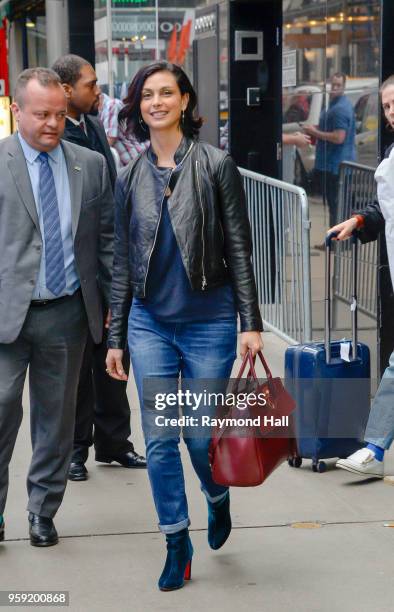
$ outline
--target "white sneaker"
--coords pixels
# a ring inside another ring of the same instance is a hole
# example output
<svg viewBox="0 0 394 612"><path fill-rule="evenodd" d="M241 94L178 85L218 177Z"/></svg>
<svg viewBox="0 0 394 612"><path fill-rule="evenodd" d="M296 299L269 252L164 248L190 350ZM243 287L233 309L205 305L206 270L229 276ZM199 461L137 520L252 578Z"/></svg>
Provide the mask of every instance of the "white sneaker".
<svg viewBox="0 0 394 612"><path fill-rule="evenodd" d="M384 477L384 468L383 461L379 461L376 459L373 451L367 448L362 448L345 459L339 459L336 464L336 467L364 476L382 478Z"/></svg>

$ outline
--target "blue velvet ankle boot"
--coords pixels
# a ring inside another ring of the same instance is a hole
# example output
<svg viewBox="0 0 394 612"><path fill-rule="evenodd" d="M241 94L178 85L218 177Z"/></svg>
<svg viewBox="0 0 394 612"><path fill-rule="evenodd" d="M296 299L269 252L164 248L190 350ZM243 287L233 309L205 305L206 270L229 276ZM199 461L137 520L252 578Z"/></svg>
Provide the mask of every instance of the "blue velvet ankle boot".
<svg viewBox="0 0 394 612"><path fill-rule="evenodd" d="M191 563L193 552L193 547L189 535L188 528L173 534L166 534L167 548L167 555L166 562L158 583L159 589L165 591L175 590L184 587L184 580L191 580Z"/></svg>
<svg viewBox="0 0 394 612"><path fill-rule="evenodd" d="M230 511L230 496L228 491L227 495L220 501L213 503L207 500L208 502L208 541L211 548L215 550L221 548L228 538L231 532L232 525Z"/></svg>

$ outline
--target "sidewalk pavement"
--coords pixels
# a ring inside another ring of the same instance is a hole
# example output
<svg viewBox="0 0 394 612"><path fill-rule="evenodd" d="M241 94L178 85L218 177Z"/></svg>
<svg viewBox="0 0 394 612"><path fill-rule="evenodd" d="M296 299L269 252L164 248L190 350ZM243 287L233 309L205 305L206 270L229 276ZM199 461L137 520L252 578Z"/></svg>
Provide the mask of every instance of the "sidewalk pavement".
<svg viewBox="0 0 394 612"><path fill-rule="evenodd" d="M89 481L68 484L63 504L55 520L60 538L59 545L45 549L31 547L28 540L27 527L25 480L30 454L28 419L28 398L25 394L25 418L19 435L10 470L10 487L6 515L6 541L0 544L0 590L68 590L70 595L70 609L74 612L131 612L216 610L230 612L242 609L263 612L342 612L380 612L394 609L393 563L394 559L394 530L383 525L394 521L394 488L381 481L363 481L334 467L334 461L329 462L329 470L323 474L312 473L309 460L299 469L291 469L284 463L262 487L232 490L232 514L234 528L229 540L220 551L210 551L207 542L207 508L183 445L183 452L191 520L191 535L195 551L191 582L179 591L161 594L156 585L165 560L165 540L158 531L146 471L96 464L91 457L88 463ZM282 375L285 344L271 333L265 333L266 355L274 374ZM131 380L130 388L133 410L134 439L138 452L143 450L134 384ZM394 474L394 454L388 453L385 472Z"/></svg>

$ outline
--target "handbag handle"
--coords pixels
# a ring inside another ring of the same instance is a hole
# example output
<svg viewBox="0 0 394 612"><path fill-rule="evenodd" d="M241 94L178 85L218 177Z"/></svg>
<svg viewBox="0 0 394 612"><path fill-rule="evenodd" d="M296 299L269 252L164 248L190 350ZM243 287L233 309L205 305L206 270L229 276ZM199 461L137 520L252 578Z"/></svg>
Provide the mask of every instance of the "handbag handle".
<svg viewBox="0 0 394 612"><path fill-rule="evenodd" d="M246 366L249 362L249 370L248 377L252 376L254 380L257 380L257 377L255 369L255 357L252 357L251 351L249 349L244 357L238 374L235 380L239 381L244 373ZM272 379L272 374L266 361L261 351L258 351L257 355L258 355L263 366L268 379Z"/></svg>
<svg viewBox="0 0 394 612"><path fill-rule="evenodd" d="M233 392L237 390L239 381L240 381L247 365L249 362L249 368L248 379L251 375L254 380L258 381L255 369L255 355L253 358L249 349L244 357L239 371L235 381L235 385ZM211 440L209 451L209 459L211 464L212 464L215 451L224 433L225 429L223 427ZM267 378L268 384L272 383L272 374L268 365L261 351L258 351L257 355L259 356L265 371ZM228 414L232 413L232 408L229 408Z"/></svg>

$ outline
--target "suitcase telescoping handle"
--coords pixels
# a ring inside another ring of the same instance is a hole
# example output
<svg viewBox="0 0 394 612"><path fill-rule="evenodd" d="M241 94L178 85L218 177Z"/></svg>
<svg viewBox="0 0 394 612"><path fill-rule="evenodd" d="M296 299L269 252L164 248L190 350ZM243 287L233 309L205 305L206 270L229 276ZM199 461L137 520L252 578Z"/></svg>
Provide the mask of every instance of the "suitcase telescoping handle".
<svg viewBox="0 0 394 612"><path fill-rule="evenodd" d="M337 236L340 232L332 232L326 236L325 243L326 248L325 259L325 341L326 363L330 363L331 359L331 332L330 328L331 316L331 259L330 255L332 244L332 239ZM353 234L351 238L352 262L352 285L351 308L352 342L352 358L357 359L357 237Z"/></svg>

